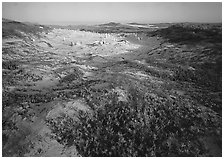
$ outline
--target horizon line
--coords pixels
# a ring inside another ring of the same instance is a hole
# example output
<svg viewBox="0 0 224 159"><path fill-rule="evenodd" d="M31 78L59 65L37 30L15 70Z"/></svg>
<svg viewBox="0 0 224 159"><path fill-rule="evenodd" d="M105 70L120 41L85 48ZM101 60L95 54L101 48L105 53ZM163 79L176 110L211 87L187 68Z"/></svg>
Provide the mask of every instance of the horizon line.
<svg viewBox="0 0 224 159"><path fill-rule="evenodd" d="M87 24L93 25L100 24L115 23L126 24L131 23L148 24L154 24L171 23L205 23L203 24L210 23L214 24L217 23L222 23L222 21L220 22L202 22L198 21L200 22L186 21L179 21L169 22L171 21L163 22L150 22L146 21L148 22L132 21L134 20L127 22L129 21L112 21L114 20L110 21L53 21L49 22L45 21L40 22L30 21L22 21L6 18L2 17L2 19L4 19L18 22L25 23L34 23L34 24L36 23L42 25L75 25L73 24L78 25L89 25Z"/></svg>

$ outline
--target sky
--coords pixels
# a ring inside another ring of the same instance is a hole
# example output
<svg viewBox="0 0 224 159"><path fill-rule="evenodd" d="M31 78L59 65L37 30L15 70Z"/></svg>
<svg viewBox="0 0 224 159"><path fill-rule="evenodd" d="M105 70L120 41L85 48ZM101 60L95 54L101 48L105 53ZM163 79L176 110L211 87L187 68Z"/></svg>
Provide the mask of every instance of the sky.
<svg viewBox="0 0 224 159"><path fill-rule="evenodd" d="M2 17L5 18L25 22L36 22L42 24L70 24L75 23L80 24L84 24L112 22L119 22L123 23L130 22L151 23L174 22L222 22L222 2L157 2L159 3L151 2L82 2L84 3L78 2L2 2Z"/></svg>

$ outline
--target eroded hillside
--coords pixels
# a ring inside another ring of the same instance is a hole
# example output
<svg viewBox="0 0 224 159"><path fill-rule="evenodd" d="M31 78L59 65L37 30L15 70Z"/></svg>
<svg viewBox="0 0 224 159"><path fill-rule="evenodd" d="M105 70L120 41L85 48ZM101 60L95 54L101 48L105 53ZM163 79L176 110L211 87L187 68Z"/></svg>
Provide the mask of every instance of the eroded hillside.
<svg viewBox="0 0 224 159"><path fill-rule="evenodd" d="M3 101L2 105L3 141L3 156L50 156L54 157L65 156L221 156L221 114L221 48L220 34L217 35L217 41L196 41L193 45L186 42L180 43L169 40L169 33L164 34L161 30L153 32L145 30L141 33L137 24L128 24L129 33L125 33L121 31L114 33L99 33L95 30L90 32L85 31L55 28L43 26L22 24L15 23L15 29L12 21L9 26L15 31L5 31L7 23L3 21L2 67ZM35 33L25 29L30 27L33 32L33 27L37 28ZM202 30L199 35L208 36L211 34L205 35Z"/></svg>

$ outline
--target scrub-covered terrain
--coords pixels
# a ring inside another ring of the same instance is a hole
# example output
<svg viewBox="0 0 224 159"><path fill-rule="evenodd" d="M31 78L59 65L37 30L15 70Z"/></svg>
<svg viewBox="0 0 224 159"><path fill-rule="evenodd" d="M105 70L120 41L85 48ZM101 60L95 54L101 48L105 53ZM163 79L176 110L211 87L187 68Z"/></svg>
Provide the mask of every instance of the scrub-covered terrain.
<svg viewBox="0 0 224 159"><path fill-rule="evenodd" d="M222 87L222 41L221 24L193 24L189 23L179 24L145 24L131 23L127 24L111 23L94 26L46 26L28 23L24 23L3 19L2 24L2 114L2 148L3 156L49 156L53 157L66 156L162 156L222 156Z"/></svg>

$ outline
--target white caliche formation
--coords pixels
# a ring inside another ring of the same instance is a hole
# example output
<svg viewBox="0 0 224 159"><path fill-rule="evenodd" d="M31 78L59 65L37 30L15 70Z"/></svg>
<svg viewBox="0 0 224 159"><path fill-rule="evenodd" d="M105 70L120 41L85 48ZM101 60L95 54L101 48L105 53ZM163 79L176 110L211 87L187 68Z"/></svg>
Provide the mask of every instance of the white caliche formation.
<svg viewBox="0 0 224 159"><path fill-rule="evenodd" d="M46 49L57 54L62 54L65 56L69 52L71 56L71 52L72 50L74 56L82 56L90 52L94 55L107 56L123 53L127 52L127 50L137 49L140 45L133 44L126 41L126 42L122 41L123 38L115 34L101 34L89 32L78 31L74 30L60 29L53 29L49 34L45 35L46 37L45 41L46 41L54 47L50 48L46 46L44 49ZM36 44L38 45L38 40Z"/></svg>
<svg viewBox="0 0 224 159"><path fill-rule="evenodd" d="M36 37L30 34L22 33L25 38L23 39L16 38L11 38L3 39L2 44L2 60L5 61L11 60L20 61L25 63L29 63L29 65L23 64L22 63L21 68L25 69L28 73L33 74L42 80L38 80L33 82L29 80L23 80L24 85L31 85L34 89L47 87L56 84L63 77L70 73L70 65L73 64L77 67L83 72L85 76L90 76L90 71L98 69L90 67L86 64L80 64L85 61L86 56L87 57L93 58L94 61L100 61L105 60L106 56L124 53L134 49L136 49L140 46L131 43L127 41L122 37L118 35L114 34L101 34L89 32L76 31L72 30L62 29L54 29L47 34L43 33L41 38ZM65 67L65 63L67 68L62 71L61 69Z"/></svg>

